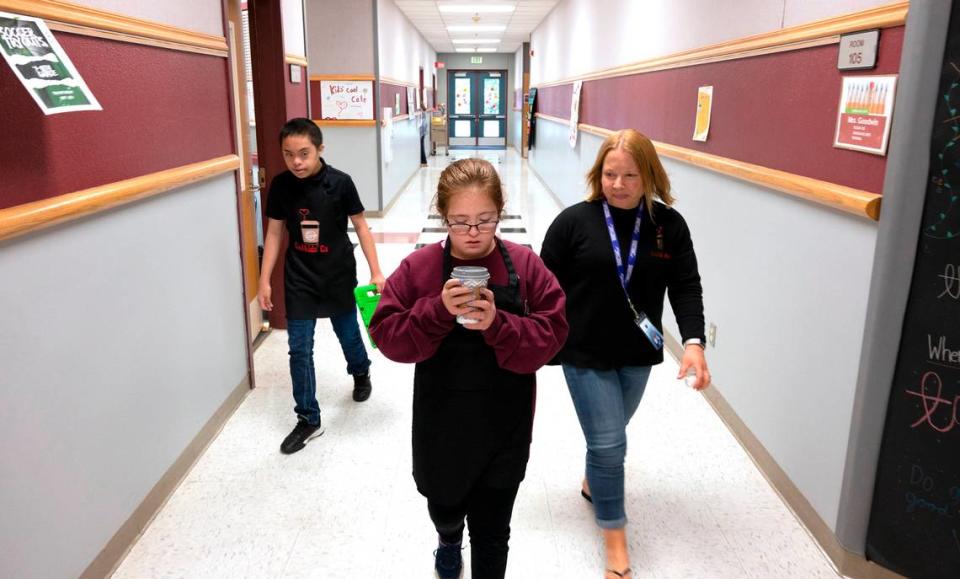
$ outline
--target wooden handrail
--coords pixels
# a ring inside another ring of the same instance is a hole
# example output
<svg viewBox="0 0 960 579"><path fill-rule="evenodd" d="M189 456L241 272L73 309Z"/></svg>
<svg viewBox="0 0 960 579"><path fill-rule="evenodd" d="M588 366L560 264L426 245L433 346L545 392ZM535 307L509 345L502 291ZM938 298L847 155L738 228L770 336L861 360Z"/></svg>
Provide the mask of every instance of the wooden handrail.
<svg viewBox="0 0 960 579"><path fill-rule="evenodd" d="M89 215L153 196L198 181L239 169L240 157L231 154L222 157L145 175L0 210L0 241L55 225L65 223Z"/></svg>
<svg viewBox="0 0 960 579"><path fill-rule="evenodd" d="M226 37L197 32L152 21L145 20L60 0L0 0L0 10L44 19L52 29L93 36L101 36L126 41L227 57Z"/></svg>
<svg viewBox="0 0 960 579"><path fill-rule="evenodd" d="M884 28L903 25L906 20L909 4L908 0L849 14L711 45L583 74L560 80L539 83L533 86L540 88L568 84L578 80L595 80L657 71L800 49L839 42L839 34L874 28Z"/></svg>
<svg viewBox="0 0 960 579"><path fill-rule="evenodd" d="M666 143L653 141L658 154L727 175L801 198L863 217L879 220L882 195L808 177L740 161ZM606 138L615 131L582 123L577 125L582 131ZM537 113L538 118L568 125L570 120Z"/></svg>

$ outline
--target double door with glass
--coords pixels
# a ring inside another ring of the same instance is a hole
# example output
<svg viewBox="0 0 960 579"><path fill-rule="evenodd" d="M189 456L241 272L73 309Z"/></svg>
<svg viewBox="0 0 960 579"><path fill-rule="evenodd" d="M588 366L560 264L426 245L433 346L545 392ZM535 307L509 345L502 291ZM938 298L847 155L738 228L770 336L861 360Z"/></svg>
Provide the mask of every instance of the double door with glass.
<svg viewBox="0 0 960 579"><path fill-rule="evenodd" d="M448 121L449 143L451 148L479 147L506 148L506 104L507 76L506 71L465 71L451 70L448 74Z"/></svg>

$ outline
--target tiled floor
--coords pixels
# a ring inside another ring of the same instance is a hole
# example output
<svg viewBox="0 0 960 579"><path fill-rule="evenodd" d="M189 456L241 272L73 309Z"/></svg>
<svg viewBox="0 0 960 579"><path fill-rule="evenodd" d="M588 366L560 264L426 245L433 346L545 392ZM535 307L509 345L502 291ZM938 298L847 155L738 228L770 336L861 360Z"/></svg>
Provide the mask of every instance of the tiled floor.
<svg viewBox="0 0 960 579"><path fill-rule="evenodd" d="M295 456L280 455L278 445L294 424L284 332L275 330L255 354L257 385L123 562L114 578L190 577L271 578L431 577L435 539L422 497L416 492L410 473L410 439L412 366L395 364L373 351L373 396L361 405L351 400L351 382L330 324L320 323L316 343L319 396L326 433ZM832 566L761 475L700 394L675 381L676 363L669 361L654 369L645 398L629 428L630 448L627 460L627 512L635 578L837 578ZM584 450L582 436L559 369L550 366L539 373L538 404L531 461L515 507L508 577L602 578L602 545L588 505L579 495ZM390 272L418 241L412 235L390 238L389 233L420 232L431 223L429 201L446 158L437 157L416 176L385 217L369 220L386 242L378 247L383 268ZM508 196L507 214L522 216L508 225L528 230L504 236L539 248L544 231L559 207L511 150L498 158ZM361 283L365 282L366 266L357 249Z"/></svg>

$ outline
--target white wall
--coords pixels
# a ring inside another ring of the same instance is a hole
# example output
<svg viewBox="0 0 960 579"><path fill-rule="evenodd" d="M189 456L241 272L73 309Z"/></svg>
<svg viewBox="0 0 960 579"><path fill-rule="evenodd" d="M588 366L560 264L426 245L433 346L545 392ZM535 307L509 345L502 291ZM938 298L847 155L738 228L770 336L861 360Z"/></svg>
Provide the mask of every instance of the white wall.
<svg viewBox="0 0 960 579"><path fill-rule="evenodd" d="M401 191L404 185L420 168L420 149L419 132L416 118L412 117L406 119L393 121L391 140L389 144L392 150L392 159L386 163L387 155L383 155L382 177L383 187L383 204L386 208ZM425 145L429 148L429 142Z"/></svg>
<svg viewBox="0 0 960 579"><path fill-rule="evenodd" d="M420 69L423 69L424 89L430 88L432 83L433 64L437 59L436 53L392 0L377 0L379 72L380 78L407 83L420 89ZM390 163L387 154L381 154L381 178L383 207L387 206L400 193L403 186L420 168L420 141L417 117L413 115L407 119L393 122L391 141L385 145L391 148ZM426 152L430 150L429 130L424 144ZM415 106L419 106L419 94ZM379 108L389 105L383 102Z"/></svg>
<svg viewBox="0 0 960 579"><path fill-rule="evenodd" d="M75 577L81 574L247 374L245 323L234 176L228 174L82 220L0 243L0 270L10 283L0 283L0 302L7 304L0 340L0 498L0 577Z"/></svg>
<svg viewBox="0 0 960 579"><path fill-rule="evenodd" d="M304 16L302 0L281 0L282 25L284 49L285 54L305 57L306 53L304 39Z"/></svg>
<svg viewBox="0 0 960 579"><path fill-rule="evenodd" d="M220 2L197 2L193 0L167 0L160 2L153 0L70 0L76 4L165 24L176 27L223 37L223 17Z"/></svg>
<svg viewBox="0 0 960 579"><path fill-rule="evenodd" d="M324 126L322 130L325 144L323 155L324 160L332 166L349 174L354 181L365 209L369 211L377 211L381 209L380 191L378 175L377 144L378 133L375 127L346 127Z"/></svg>
<svg viewBox="0 0 960 579"><path fill-rule="evenodd" d="M569 77L757 34L892 3L888 0L685 0L678 2L674 0L603 0L604 10L598 10L596 2L589 0L563 0L531 35L531 46L535 54L531 59L531 85L561 80Z"/></svg>
<svg viewBox="0 0 960 579"><path fill-rule="evenodd" d="M399 9L392 0L377 0L378 6L379 54L379 73L381 77L414 84L419 88L419 69L423 67L425 88L429 87L436 57L436 53L419 32Z"/></svg>
<svg viewBox="0 0 960 579"><path fill-rule="evenodd" d="M307 46L310 75L329 74L350 74L371 75L375 74L375 42L374 3L378 0L306 0Z"/></svg>
<svg viewBox="0 0 960 579"><path fill-rule="evenodd" d="M523 84L523 65L524 49L522 45L514 54L513 67L513 87L510 93L509 98L510 102L509 111L512 115L508 124L509 140L518 151L521 151L522 139L522 110L515 110L516 100L516 90L522 90Z"/></svg>

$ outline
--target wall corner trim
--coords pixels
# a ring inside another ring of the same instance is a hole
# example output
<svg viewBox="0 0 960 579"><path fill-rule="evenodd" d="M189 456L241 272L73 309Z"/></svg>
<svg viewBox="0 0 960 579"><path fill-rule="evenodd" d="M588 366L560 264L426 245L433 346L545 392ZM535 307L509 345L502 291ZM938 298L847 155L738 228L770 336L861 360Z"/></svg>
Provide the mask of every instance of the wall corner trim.
<svg viewBox="0 0 960 579"><path fill-rule="evenodd" d="M64 223L135 201L147 198L190 183L210 178L228 172L238 170L241 164L239 156L233 154L136 177L50 198L15 206L0 210L0 241L55 225Z"/></svg>

